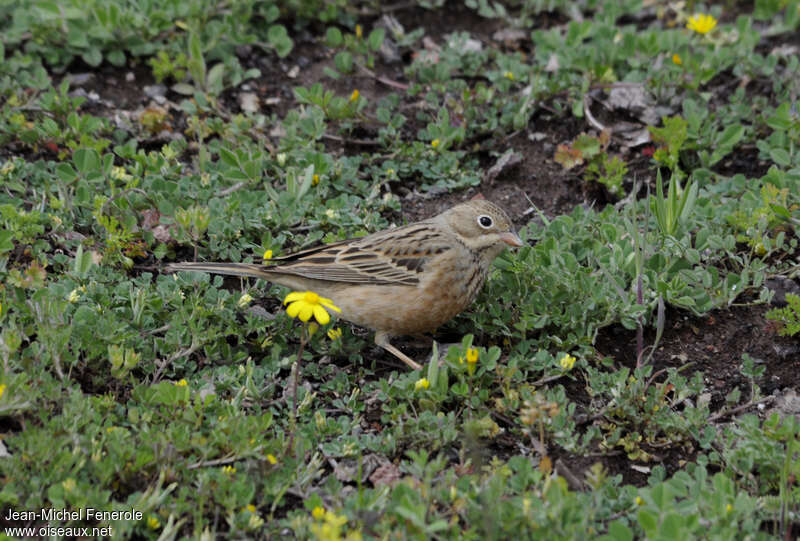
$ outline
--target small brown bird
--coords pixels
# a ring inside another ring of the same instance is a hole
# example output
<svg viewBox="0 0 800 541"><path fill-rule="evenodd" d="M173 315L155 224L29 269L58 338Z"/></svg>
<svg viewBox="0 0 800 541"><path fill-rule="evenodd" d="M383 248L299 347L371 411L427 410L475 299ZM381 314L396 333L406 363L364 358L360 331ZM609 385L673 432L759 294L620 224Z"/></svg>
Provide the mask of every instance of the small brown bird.
<svg viewBox="0 0 800 541"><path fill-rule="evenodd" d="M422 367L390 343L391 336L420 334L432 331L458 314L471 303L484 283L493 260L507 246L518 247L524 244L513 228L511 220L501 208L479 196L429 219L365 236L316 247L271 260L272 266L240 263L178 263L167 266L168 271L196 271L261 278L300 291L312 291L331 300L341 310L341 318L376 331L375 342L414 369Z"/></svg>

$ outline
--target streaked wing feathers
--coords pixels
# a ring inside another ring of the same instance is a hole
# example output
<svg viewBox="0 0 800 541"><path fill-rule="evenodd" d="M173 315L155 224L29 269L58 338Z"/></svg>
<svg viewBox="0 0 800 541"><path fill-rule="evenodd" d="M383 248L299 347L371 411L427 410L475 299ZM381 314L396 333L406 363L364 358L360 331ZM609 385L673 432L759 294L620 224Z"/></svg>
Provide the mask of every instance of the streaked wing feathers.
<svg viewBox="0 0 800 541"><path fill-rule="evenodd" d="M450 245L446 235L430 224L424 222L374 234L360 239L339 242L303 251L275 260L277 266L267 268L270 270L314 279L361 284L414 285L419 284L419 277L429 259L448 250Z"/></svg>

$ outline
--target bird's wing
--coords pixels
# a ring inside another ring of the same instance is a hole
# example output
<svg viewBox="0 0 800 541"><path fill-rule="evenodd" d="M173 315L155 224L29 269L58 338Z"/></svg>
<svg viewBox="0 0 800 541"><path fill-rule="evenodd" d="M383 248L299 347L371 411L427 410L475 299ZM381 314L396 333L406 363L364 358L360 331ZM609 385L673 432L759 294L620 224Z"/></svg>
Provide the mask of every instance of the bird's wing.
<svg viewBox="0 0 800 541"><path fill-rule="evenodd" d="M381 232L359 239L352 239L305 250L274 260L277 265L266 268L267 272L285 273L313 279L359 284L417 285L427 262L432 258L452 248L452 243L446 234L430 223L421 222L396 229Z"/></svg>

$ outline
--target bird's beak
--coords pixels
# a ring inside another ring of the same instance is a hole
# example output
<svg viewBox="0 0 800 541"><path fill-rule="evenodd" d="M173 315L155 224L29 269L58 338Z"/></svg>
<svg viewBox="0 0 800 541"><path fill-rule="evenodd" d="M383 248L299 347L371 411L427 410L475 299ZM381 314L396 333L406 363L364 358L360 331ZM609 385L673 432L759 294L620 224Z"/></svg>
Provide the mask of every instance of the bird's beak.
<svg viewBox="0 0 800 541"><path fill-rule="evenodd" d="M512 231L508 231L500 234L500 240L513 247L520 247L524 245L524 243L518 235L518 234Z"/></svg>

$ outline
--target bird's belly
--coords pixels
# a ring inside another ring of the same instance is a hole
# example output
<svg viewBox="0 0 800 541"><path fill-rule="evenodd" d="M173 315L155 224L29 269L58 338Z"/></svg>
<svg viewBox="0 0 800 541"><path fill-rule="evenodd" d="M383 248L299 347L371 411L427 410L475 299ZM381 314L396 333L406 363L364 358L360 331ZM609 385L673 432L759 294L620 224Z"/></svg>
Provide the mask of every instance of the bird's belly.
<svg viewBox="0 0 800 541"><path fill-rule="evenodd" d="M342 311L341 317L358 325L377 330L385 331L391 335L409 335L431 332L461 312L469 305L482 284L485 273L475 274L471 272L461 280L451 275L444 277L430 277L416 286L362 285L343 288L330 297Z"/></svg>

